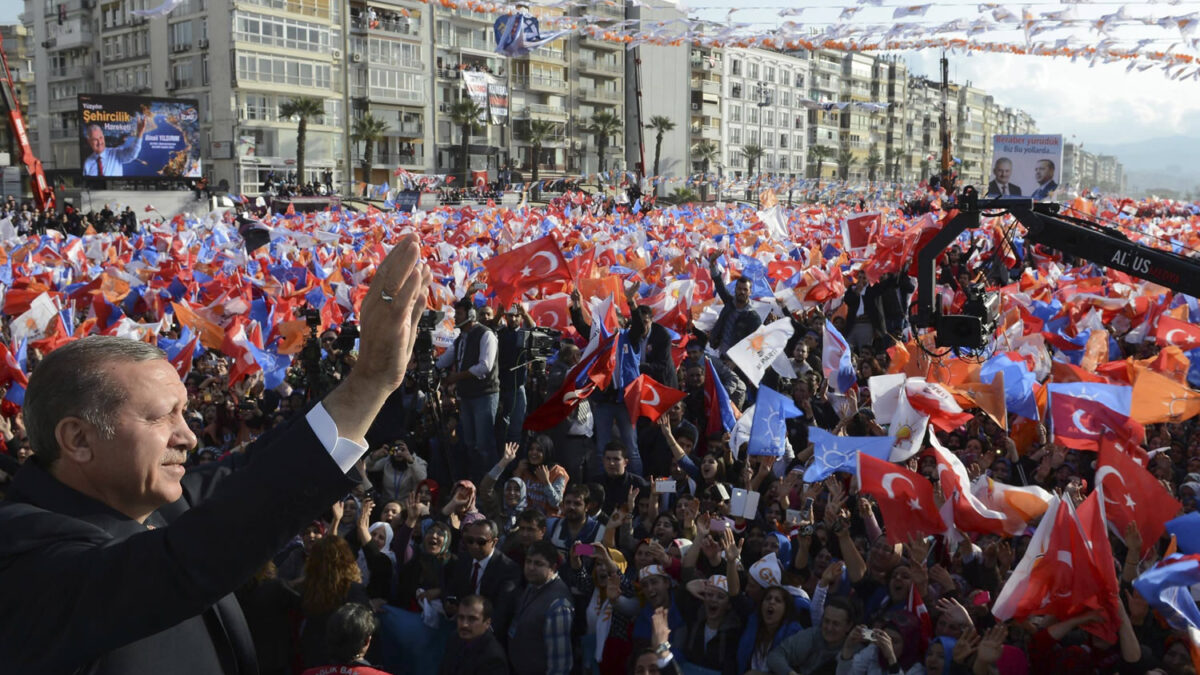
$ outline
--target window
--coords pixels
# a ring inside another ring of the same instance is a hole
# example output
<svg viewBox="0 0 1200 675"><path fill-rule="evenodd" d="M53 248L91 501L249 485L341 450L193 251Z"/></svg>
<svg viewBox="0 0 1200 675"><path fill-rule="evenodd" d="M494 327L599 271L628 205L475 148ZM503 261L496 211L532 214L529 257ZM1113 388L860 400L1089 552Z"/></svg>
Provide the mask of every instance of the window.
<svg viewBox="0 0 1200 675"><path fill-rule="evenodd" d="M193 75L193 68L192 59L188 58L173 62L171 66L173 88L189 88L194 86Z"/></svg>
<svg viewBox="0 0 1200 675"><path fill-rule="evenodd" d="M192 21L181 21L169 25L169 43L172 50L188 48L192 46Z"/></svg>
<svg viewBox="0 0 1200 675"><path fill-rule="evenodd" d="M377 65L396 66L423 69L420 53L421 45L391 40L386 40L371 38L368 42L368 59L370 63Z"/></svg>
<svg viewBox="0 0 1200 675"><path fill-rule="evenodd" d="M774 147L774 135L768 132L764 132L763 137L764 137L765 145L769 148Z"/></svg>
<svg viewBox="0 0 1200 675"><path fill-rule="evenodd" d="M730 118L732 122L741 122L742 118L742 106L734 104L730 106Z"/></svg>
<svg viewBox="0 0 1200 675"><path fill-rule="evenodd" d="M779 161L779 170L788 170L788 161L787 156L780 156Z"/></svg>
<svg viewBox="0 0 1200 675"><path fill-rule="evenodd" d="M251 53L239 53L237 57L237 76L239 80L252 81L329 89L331 85L331 65L287 58L273 57Z"/></svg>
<svg viewBox="0 0 1200 675"><path fill-rule="evenodd" d="M748 77L752 79L757 79L759 76L759 64L755 63L749 63L748 66Z"/></svg>
<svg viewBox="0 0 1200 675"><path fill-rule="evenodd" d="M202 84L206 86L210 83L210 79L209 62L208 55L206 54L201 57L201 62Z"/></svg>
<svg viewBox="0 0 1200 675"><path fill-rule="evenodd" d="M774 126L775 115L774 111L769 109L765 111L765 123L770 126Z"/></svg>
<svg viewBox="0 0 1200 675"><path fill-rule="evenodd" d="M774 83L775 79L776 70L773 66L768 66L764 69L766 74L765 78L767 82Z"/></svg>
<svg viewBox="0 0 1200 675"><path fill-rule="evenodd" d="M780 93L780 104L785 107L790 107L791 103L791 95L789 91L785 90Z"/></svg>
<svg viewBox="0 0 1200 675"><path fill-rule="evenodd" d="M759 138L757 130L751 130L748 132L749 144L753 145L757 145L759 141Z"/></svg>
<svg viewBox="0 0 1200 675"><path fill-rule="evenodd" d="M737 59L733 59L731 62L731 74L736 76L740 76L742 72L742 64L741 60Z"/></svg>
<svg viewBox="0 0 1200 675"><path fill-rule="evenodd" d="M235 13L233 19L233 40L242 42L314 52L328 53L333 43L341 44L340 33L333 31L327 26L289 18L284 18L253 14ZM382 42L376 39L371 42Z"/></svg>
<svg viewBox="0 0 1200 675"><path fill-rule="evenodd" d="M758 123L759 119L759 111L757 107L749 107L748 110L748 122L754 124Z"/></svg>
<svg viewBox="0 0 1200 675"><path fill-rule="evenodd" d="M738 83L731 84L730 94L731 98L738 99L742 99L742 85Z"/></svg>
<svg viewBox="0 0 1200 675"><path fill-rule="evenodd" d="M794 86L802 89L805 85L805 79L803 73L795 73Z"/></svg>
<svg viewBox="0 0 1200 675"><path fill-rule="evenodd" d="M779 134L779 147L785 149L788 147L788 134Z"/></svg>
<svg viewBox="0 0 1200 675"><path fill-rule="evenodd" d="M742 137L741 128L734 127L730 129L730 143L736 145L740 145Z"/></svg>
<svg viewBox="0 0 1200 675"><path fill-rule="evenodd" d="M425 101L425 76L415 73L375 68L369 71L369 98L382 101L388 100L421 103Z"/></svg>

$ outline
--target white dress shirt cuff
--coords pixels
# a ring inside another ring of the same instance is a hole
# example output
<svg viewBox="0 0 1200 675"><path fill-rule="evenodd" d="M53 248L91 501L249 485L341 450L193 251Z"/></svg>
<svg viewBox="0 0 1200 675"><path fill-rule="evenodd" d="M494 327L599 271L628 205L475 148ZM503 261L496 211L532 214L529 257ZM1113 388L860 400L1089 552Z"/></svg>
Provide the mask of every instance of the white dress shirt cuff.
<svg viewBox="0 0 1200 675"><path fill-rule="evenodd" d="M306 420L321 443L343 472L348 473L369 448L365 446L340 436L336 424L320 402L306 414Z"/></svg>

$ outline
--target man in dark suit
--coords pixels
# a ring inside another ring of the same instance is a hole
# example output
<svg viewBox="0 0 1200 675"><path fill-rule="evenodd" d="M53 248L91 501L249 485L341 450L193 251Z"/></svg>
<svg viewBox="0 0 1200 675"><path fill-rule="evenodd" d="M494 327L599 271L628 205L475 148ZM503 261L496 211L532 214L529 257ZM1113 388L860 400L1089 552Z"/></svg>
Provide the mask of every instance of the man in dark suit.
<svg viewBox="0 0 1200 675"><path fill-rule="evenodd" d="M455 634L447 641L445 654L440 671L441 675L507 675L510 671L506 654L492 629L492 605L487 598L477 595L470 595L462 600L455 618L457 629Z"/></svg>
<svg viewBox="0 0 1200 675"><path fill-rule="evenodd" d="M1020 196L1022 192L1020 187L1010 182L1012 174L1012 161L1006 157L1000 157L995 160L993 168L993 180L989 182L986 195L988 197Z"/></svg>
<svg viewBox="0 0 1200 675"><path fill-rule="evenodd" d="M882 304L882 295L878 284L868 286L865 274L860 273L855 282L845 293L844 299L847 309L844 336L851 346L858 348L872 344L876 337L885 333L885 323Z"/></svg>
<svg viewBox="0 0 1200 675"><path fill-rule="evenodd" d="M1058 186L1054 178L1056 168L1054 162L1049 159L1041 159L1036 163L1034 173L1038 183L1037 188L1029 195L1035 200L1043 200L1049 198L1054 192Z"/></svg>
<svg viewBox="0 0 1200 675"><path fill-rule="evenodd" d="M713 252L710 257L710 273L715 291L723 303L723 307L709 335L710 344L722 355L729 349L759 328L762 322L760 317L751 304L752 281L745 277L739 277L735 283L735 291L731 294L727 289L722 276L716 265L716 259L722 254L719 250Z"/></svg>
<svg viewBox="0 0 1200 675"><path fill-rule="evenodd" d="M499 635L506 635L512 597L522 575L522 570L514 561L497 548L498 538L498 528L495 522L490 520L478 520L465 527L462 539L467 555L459 556L451 573L450 582L451 594L461 600L471 595L480 595L490 601L488 615Z"/></svg>
<svg viewBox="0 0 1200 675"><path fill-rule="evenodd" d="M257 673L251 636L232 592L304 526L355 485L353 467L366 450L363 437L386 398L403 381L431 273L421 261L416 236L404 237L380 265L362 308L359 359L370 367L357 370L313 409L262 438L245 453L224 463L209 463L185 477L184 463L196 440L185 419L187 392L166 355L144 342L95 335L61 347L43 358L27 387L24 416L34 457L23 465L0 508L0 657L4 672L113 674L167 672L175 674Z"/></svg>

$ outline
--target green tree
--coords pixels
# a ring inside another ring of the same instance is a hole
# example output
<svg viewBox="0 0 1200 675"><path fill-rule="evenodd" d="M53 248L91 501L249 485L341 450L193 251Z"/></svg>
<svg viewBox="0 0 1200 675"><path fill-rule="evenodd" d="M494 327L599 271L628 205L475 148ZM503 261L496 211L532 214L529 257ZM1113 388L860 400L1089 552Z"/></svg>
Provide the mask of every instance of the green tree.
<svg viewBox="0 0 1200 675"><path fill-rule="evenodd" d="M460 155L462 176L462 188L471 186L470 175L469 148L471 133L482 131L484 127L480 120L487 111L472 99L468 97L459 100L450 107L449 114L452 123L460 127L461 137Z"/></svg>
<svg viewBox="0 0 1200 675"><path fill-rule="evenodd" d="M688 187L678 187L671 193L671 201L677 204L681 204L696 201L697 197L696 193Z"/></svg>
<svg viewBox="0 0 1200 675"><path fill-rule="evenodd" d="M820 181L822 177L823 165L832 155L832 151L829 147L820 145L810 145L808 155L808 163L816 165L815 176L819 188Z"/></svg>
<svg viewBox="0 0 1200 675"><path fill-rule="evenodd" d="M664 116L652 116L647 128L654 130L656 132L655 141L655 147L653 167L653 176L659 176L661 148L665 134L676 128L676 123L669 118Z"/></svg>
<svg viewBox="0 0 1200 675"><path fill-rule="evenodd" d="M314 97L297 97L289 100L280 105L279 112L281 117L287 118L298 117L296 159L298 184L302 185L306 183L305 172L305 152L308 120L325 115L324 103L323 99Z"/></svg>
<svg viewBox="0 0 1200 675"><path fill-rule="evenodd" d="M711 164L719 159L720 155L720 149L716 144L709 141L702 141L692 147L691 154L693 159L701 163L701 171L704 177L701 186L701 201L707 201L708 177Z"/></svg>
<svg viewBox="0 0 1200 675"><path fill-rule="evenodd" d="M362 159L362 181L370 183L373 156L376 143L383 139L385 133L390 126L385 120L377 118L369 112L354 121L351 138L355 142L364 142L364 148Z"/></svg>
<svg viewBox="0 0 1200 675"><path fill-rule="evenodd" d="M855 160L849 147L844 147L839 150L837 157L837 163L839 172L839 176L841 180L845 181L849 179L849 174L855 163Z"/></svg>
<svg viewBox="0 0 1200 675"><path fill-rule="evenodd" d="M868 173L868 181L875 181L878 170L882 164L882 160L875 145L871 145L865 163Z"/></svg>
<svg viewBox="0 0 1200 675"><path fill-rule="evenodd" d="M557 135L557 126L552 122L540 119L533 119L523 133L524 139L532 145L532 159L531 182L536 183L539 179L539 169L541 153L544 145L548 140Z"/></svg>
<svg viewBox="0 0 1200 675"><path fill-rule="evenodd" d="M762 146L755 144L751 144L743 147L743 154L746 158L748 163L748 169L747 171L748 177L754 176L757 168L761 172L760 161L765 154L765 150Z"/></svg>
<svg viewBox="0 0 1200 675"><path fill-rule="evenodd" d="M596 137L598 157L598 172L604 172L606 167L605 158L610 139L623 132L623 122L615 113L604 111L594 114L590 121L585 127L586 132L592 134Z"/></svg>

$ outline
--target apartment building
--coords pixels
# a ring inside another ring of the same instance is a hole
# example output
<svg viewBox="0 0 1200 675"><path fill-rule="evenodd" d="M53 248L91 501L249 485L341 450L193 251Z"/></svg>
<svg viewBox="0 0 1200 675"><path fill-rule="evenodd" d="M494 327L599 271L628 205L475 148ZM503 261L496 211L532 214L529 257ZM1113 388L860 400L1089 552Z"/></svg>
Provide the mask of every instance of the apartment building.
<svg viewBox="0 0 1200 675"><path fill-rule="evenodd" d="M719 149L723 141L722 131L724 116L722 105L724 78L725 49L697 44L691 47L689 61L690 72L689 95L690 109L688 146L691 150L703 143L711 143ZM706 170L704 162L693 156L689 173L699 173ZM713 166L710 161L706 171L712 173L723 172L723 166Z"/></svg>
<svg viewBox="0 0 1200 675"><path fill-rule="evenodd" d="M693 127L699 122L698 136L702 139L704 132L703 120L706 77L702 66L697 77L691 63L691 47L685 43L664 45L641 45L629 50L627 60L628 73L625 79L626 127L630 135L626 145L626 166L635 171L640 162L645 164L644 174L680 178L689 175L689 159ZM666 0L645 0L627 8L627 17L644 25L684 22L686 15L676 3ZM648 125L656 118L664 118L673 124L673 128L663 133L657 173L654 164L658 131ZM710 111L715 108L718 114L716 126L708 133L719 137L719 82L707 82ZM663 182L658 185L658 195L667 195L684 184ZM700 109L693 105L693 91L698 94ZM638 124L643 128L638 136ZM643 67L637 69L639 59Z"/></svg>
<svg viewBox="0 0 1200 675"><path fill-rule="evenodd" d="M28 116L29 92L34 82L33 63L27 30L23 24L0 25L0 37L4 48L8 66L12 77L18 104L23 118ZM11 195L18 196L25 192L24 186L28 185L28 177L21 165L20 152L16 145L16 138L8 124L0 124L0 195L5 196Z"/></svg>
<svg viewBox="0 0 1200 675"><path fill-rule="evenodd" d="M807 144L807 117L804 105L810 76L810 60L805 53L786 54L759 49L727 48L724 54L724 79L725 107L722 130L723 170L740 178L751 176L745 150L749 146L759 146L764 151L761 160L755 163L753 175L764 174L778 177L799 178L804 176Z"/></svg>
<svg viewBox="0 0 1200 675"><path fill-rule="evenodd" d="M985 134L986 109L988 104L988 97L984 91L969 84L958 88L955 143L952 154L959 160L958 169L960 184L986 184L985 178L990 178L990 164L992 137Z"/></svg>
<svg viewBox="0 0 1200 675"><path fill-rule="evenodd" d="M823 179L832 179L838 177L837 159L841 146L841 111L836 108L817 107L807 110L808 142L809 151L806 157L808 176ZM811 54L810 65L811 74L808 98L817 103L841 102L842 61L844 54L829 50L817 50Z"/></svg>
<svg viewBox="0 0 1200 675"><path fill-rule="evenodd" d="M1127 186L1127 180L1122 163L1113 155L1099 155L1084 150L1082 144L1066 142L1064 146L1063 163L1059 173L1060 191L1070 194L1080 194L1089 190L1096 189L1106 192L1123 192Z"/></svg>

